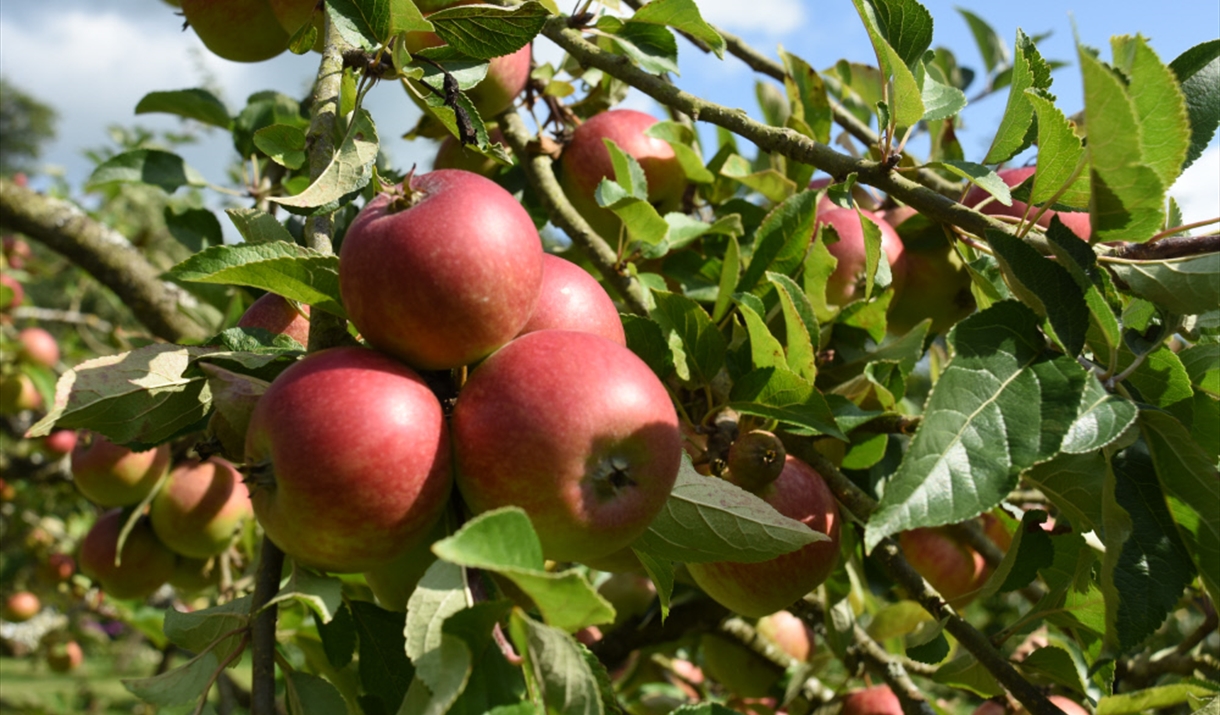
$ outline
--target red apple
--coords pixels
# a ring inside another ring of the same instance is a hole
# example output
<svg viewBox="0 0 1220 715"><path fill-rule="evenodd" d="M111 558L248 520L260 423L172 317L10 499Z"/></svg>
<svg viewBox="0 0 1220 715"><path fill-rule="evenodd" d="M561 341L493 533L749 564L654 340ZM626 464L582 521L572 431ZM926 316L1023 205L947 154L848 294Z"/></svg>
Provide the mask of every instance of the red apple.
<svg viewBox="0 0 1220 715"><path fill-rule="evenodd" d="M778 646L791 657L799 661L807 661L814 651L814 643L812 633L802 620L789 611L782 610L770 615L760 618L756 625L757 632Z"/></svg>
<svg viewBox="0 0 1220 715"><path fill-rule="evenodd" d="M955 540L944 527L913 529L899 534L899 543L909 564L948 602L959 609L973 600L979 587L987 580L989 570L983 557L971 548Z"/></svg>
<svg viewBox="0 0 1220 715"><path fill-rule="evenodd" d="M1051 703L1063 711L1064 715L1090 715L1087 709L1066 697L1057 695L1052 695L1047 698ZM1009 713L1005 705L994 700L990 700L985 702L974 711L972 715L1005 715ZM1028 715L1028 710L1020 705L1016 710L1011 711L1011 715Z"/></svg>
<svg viewBox="0 0 1220 715"><path fill-rule="evenodd" d="M112 597L122 599L138 599L150 595L169 579L174 572L177 556L156 537L146 516L141 517L129 533L123 547L121 562L116 566L116 555L120 533L128 517L126 510L117 508L106 512L100 516L80 544L79 562L82 573L99 583L102 589Z"/></svg>
<svg viewBox="0 0 1220 715"><path fill-rule="evenodd" d="M209 51L225 59L237 62L258 62L275 57L287 49L290 37L281 25L268 0L182 0L181 7L188 23Z"/></svg>
<svg viewBox="0 0 1220 715"><path fill-rule="evenodd" d="M53 431L43 439L43 447L46 452L57 457L69 454L74 450L78 440L78 436L76 430L64 429Z"/></svg>
<svg viewBox="0 0 1220 715"><path fill-rule="evenodd" d="M18 352L19 358L30 363L50 368L54 368L58 364L60 357L60 350L57 342L53 335L44 329L37 327L22 329L17 336L21 346Z"/></svg>
<svg viewBox="0 0 1220 715"><path fill-rule="evenodd" d="M681 440L676 413L666 389L647 365L627 348L594 334L573 331L545 330L521 336L487 359L473 371L457 400L452 417L457 484L467 504L477 513L513 504L528 512L547 558L562 561L597 559L623 548L643 533L669 497L680 464Z"/></svg>
<svg viewBox="0 0 1220 715"><path fill-rule="evenodd" d="M0 414L14 414L29 410L35 410L41 408L43 404L43 399L32 379L24 373L17 372L0 375Z"/></svg>
<svg viewBox="0 0 1220 715"><path fill-rule="evenodd" d="M600 283L578 265L552 254L545 254L543 258L543 275L541 292L535 310L522 330L521 334L547 329L574 330L596 334L626 347L626 339L617 308Z"/></svg>
<svg viewBox="0 0 1220 715"><path fill-rule="evenodd" d="M887 685L879 685L851 692L844 697L842 702L841 715L902 715L903 711L900 703L897 697Z"/></svg>
<svg viewBox="0 0 1220 715"><path fill-rule="evenodd" d="M239 472L228 462L215 457L202 462L191 460L180 463L172 469L168 478L151 503L149 515L153 529L162 542L179 555L200 559L219 554L226 549L243 522L252 513L248 491Z"/></svg>
<svg viewBox="0 0 1220 715"><path fill-rule="evenodd" d="M451 486L449 439L440 403L415 371L377 352L360 347L341 347L313 353L283 372L260 399L251 418L246 445L246 460L254 512L269 538L287 554L303 564L334 572L366 572L391 561L426 536L446 504Z"/></svg>
<svg viewBox="0 0 1220 715"><path fill-rule="evenodd" d="M809 466L788 454L783 471L774 482L756 494L783 515L802 522L815 531L826 534L831 540L811 543L795 551L764 562L752 563L718 562L689 564L688 569L695 582L716 601L736 612L749 617L762 617L785 608L821 584L834 569L838 561L840 520L833 495L821 476Z"/></svg>
<svg viewBox="0 0 1220 715"><path fill-rule="evenodd" d="M19 306L24 300L24 291L22 285L16 279L9 275L0 273L0 310L7 310L11 308Z"/></svg>
<svg viewBox="0 0 1220 715"><path fill-rule="evenodd" d="M39 598L30 591L19 591L12 594L5 600L3 608L3 619L10 622L22 622L30 620L41 611L41 603Z"/></svg>
<svg viewBox="0 0 1220 715"><path fill-rule="evenodd" d="M73 477L80 492L96 504L105 507L127 506L139 503L146 497L169 468L171 458L169 445L163 444L151 450L136 452L115 444L100 434L87 432L73 450L71 460Z"/></svg>
<svg viewBox="0 0 1220 715"><path fill-rule="evenodd" d="M836 208L817 212L817 224L828 224L836 230L839 240L827 248L839 262L826 283L826 299L828 303L842 306L862 296L865 272L867 263L863 232L856 210ZM881 245L889 263L896 291L900 285L903 275L903 244L894 229L878 215L870 212L861 212L879 226L881 233Z"/></svg>
<svg viewBox="0 0 1220 715"><path fill-rule="evenodd" d="M351 320L369 343L419 369L446 369L476 362L513 338L527 322L537 302L543 276L541 241L527 212L509 192L484 177L457 170L441 170L409 178L403 194L381 194L364 208L350 226L340 249L339 275L342 298Z"/></svg>
<svg viewBox="0 0 1220 715"><path fill-rule="evenodd" d="M669 142L648 136L644 132L658 120L643 112L625 109L614 109L595 115L576 128L571 141L564 149L560 159L562 187L572 204L597 232L608 238L618 238L621 222L614 213L597 205L595 191L603 178L613 179L615 175L609 150L603 140L612 139L621 150L638 161L647 179L649 200L663 213L678 210L686 187L685 175Z"/></svg>
<svg viewBox="0 0 1220 715"><path fill-rule="evenodd" d="M270 332L289 336L304 346L308 346L310 308L306 305L299 306L277 294L267 293L254 301L237 322L237 327L262 328Z"/></svg>
<svg viewBox="0 0 1220 715"><path fill-rule="evenodd" d="M68 673L78 668L83 663L84 655L81 646L73 639L65 642L57 643L50 646L46 655L46 663L53 672L60 673Z"/></svg>
<svg viewBox="0 0 1220 715"><path fill-rule="evenodd" d="M1087 241L1091 235L1091 220L1088 212L1058 212L1048 209L1038 220L1037 225L1043 228L1049 227L1053 217L1058 215L1062 223L1081 239ZM980 208L981 212L988 215L1031 218L1036 212L1036 208L1030 209L1026 217L1028 204L1014 200L1011 206L1006 206L993 199ZM1037 172L1035 166L999 170L997 174L1010 187L1016 187ZM966 206L975 207L986 199L991 198L991 194L973 184L962 201Z"/></svg>
<svg viewBox="0 0 1220 715"><path fill-rule="evenodd" d="M25 264L32 256L32 250L27 242L13 235L7 235L2 238L3 254L10 268L19 270L23 268Z"/></svg>

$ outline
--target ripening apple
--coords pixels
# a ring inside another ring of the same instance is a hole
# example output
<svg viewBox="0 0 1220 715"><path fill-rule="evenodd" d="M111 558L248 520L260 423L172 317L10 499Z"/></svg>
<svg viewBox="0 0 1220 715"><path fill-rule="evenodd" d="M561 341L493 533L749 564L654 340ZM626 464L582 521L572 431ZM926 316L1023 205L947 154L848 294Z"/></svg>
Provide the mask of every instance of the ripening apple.
<svg viewBox="0 0 1220 715"><path fill-rule="evenodd" d="M3 254L10 268L18 270L22 269L26 263L32 256L32 250L27 242L13 235L7 235L2 238Z"/></svg>
<svg viewBox="0 0 1220 715"><path fill-rule="evenodd" d="M802 522L814 531L827 535L829 540L810 543L794 551L763 562L752 563L718 562L689 564L688 569L695 582L713 599L737 613L751 617L761 617L786 608L825 581L838 563L840 520L834 496L821 476L809 466L791 455L787 455L784 468L775 481L755 493L783 515Z"/></svg>
<svg viewBox="0 0 1220 715"><path fill-rule="evenodd" d="M8 415L41 408L43 404L43 398L31 378L22 371L0 375L0 415Z"/></svg>
<svg viewBox="0 0 1220 715"><path fill-rule="evenodd" d="M677 475L681 457L681 439L676 412L664 385L641 359L625 347L589 332L546 330L525 334L496 352L473 370L454 407L452 422L457 486L475 514L513 504L525 510L538 534L546 558L561 561L596 559L620 550L641 535L666 502Z"/></svg>
<svg viewBox="0 0 1220 715"><path fill-rule="evenodd" d="M826 285L826 299L828 303L843 306L863 296L867 258L862 225L856 210L836 208L817 212L817 224L827 224L835 229L839 240L827 247L830 253L838 262ZM900 287L903 277L903 244L894 229L878 215L862 210L863 215L878 225L881 235L881 246L890 267L895 290Z"/></svg>
<svg viewBox="0 0 1220 715"><path fill-rule="evenodd" d="M58 673L67 673L75 670L83 663L84 655L82 648L74 639L64 642L54 643L48 649L46 656L46 662L51 671Z"/></svg>
<svg viewBox="0 0 1220 715"><path fill-rule="evenodd" d="M188 23L209 51L222 58L237 62L259 62L277 56L287 49L290 37L281 25L268 0L182 0L181 7Z"/></svg>
<svg viewBox="0 0 1220 715"><path fill-rule="evenodd" d="M311 354L281 373L258 402L251 418L246 443L247 480L256 517L270 539L288 555L305 565L333 572L365 572L388 563L425 537L443 510L451 490L450 442L440 403L422 379L410 368L376 351L358 347L339 347Z"/></svg>
<svg viewBox="0 0 1220 715"><path fill-rule="evenodd" d="M101 514L80 544L79 562L82 573L99 583L102 589L112 597L122 599L138 599L150 595L169 579L174 571L178 557L156 537L146 516L140 517L128 535L122 549L120 564L115 564L119 537L128 516L127 510L116 508Z"/></svg>
<svg viewBox="0 0 1220 715"><path fill-rule="evenodd" d="M53 368L58 364L60 357L60 351L58 343L54 336L43 328L31 327L20 331L18 335L20 346L18 353L18 358L32 364Z"/></svg>
<svg viewBox="0 0 1220 715"><path fill-rule="evenodd" d="M139 503L147 496L169 468L171 456L168 443L138 453L116 444L98 433L84 433L72 453L71 462L74 480L81 493L96 504L105 507L127 506Z"/></svg>
<svg viewBox="0 0 1220 715"><path fill-rule="evenodd" d="M19 306L24 300L24 290L20 282L8 274L0 273L0 310L7 310L11 308Z"/></svg>
<svg viewBox="0 0 1220 715"><path fill-rule="evenodd" d="M29 591L17 591L4 600L2 616L5 621L17 623L27 621L37 615L41 610L41 602L37 595Z"/></svg>
<svg viewBox="0 0 1220 715"><path fill-rule="evenodd" d="M547 329L575 330L596 334L626 347L626 337L618 311L612 300L598 281L578 265L553 254L544 254L542 286L536 307L520 334Z"/></svg>
<svg viewBox="0 0 1220 715"><path fill-rule="evenodd" d="M219 584L221 571L216 559L212 558L195 558L179 556L174 571L167 581L171 586L180 591L188 593L194 593L203 591Z"/></svg>
<svg viewBox="0 0 1220 715"><path fill-rule="evenodd" d="M879 685L850 692L843 699L840 715L902 715L903 711L900 702L888 685Z"/></svg>
<svg viewBox="0 0 1220 715"><path fill-rule="evenodd" d="M54 430L43 439L42 447L47 453L56 457L60 457L70 454L74 449L78 440L78 435L75 430L67 429Z"/></svg>
<svg viewBox="0 0 1220 715"><path fill-rule="evenodd" d="M527 322L537 302L543 275L541 240L527 212L509 192L484 177L458 170L440 170L406 179L402 192L381 194L368 203L349 227L340 249L339 272L341 297L353 324L370 344L420 370L447 369L475 362L511 340Z"/></svg>
<svg viewBox="0 0 1220 715"><path fill-rule="evenodd" d="M252 513L248 491L236 467L222 459L214 457L204 461L188 460L175 466L151 503L149 514L152 528L162 542L179 555L200 559L220 554L229 546L234 534Z"/></svg>
<svg viewBox="0 0 1220 715"><path fill-rule="evenodd" d="M1066 227L1083 240L1088 240L1091 235L1091 220L1088 212L1059 212L1048 209L1038 220L1037 225L1045 229L1049 226L1053 217L1057 215ZM1005 206L993 198L978 210L987 215L1031 218L1036 212L1036 208L1029 208L1026 203L1014 200L1011 206ZM1035 174L1036 166L1000 170L996 173L1010 188L1015 187ZM991 197L991 194L973 184L963 199L963 205L974 207ZM1025 216L1028 208L1029 216Z"/></svg>
<svg viewBox="0 0 1220 715"><path fill-rule="evenodd" d="M899 543L908 562L947 602L957 608L963 607L973 600L989 575L989 569L984 558L976 551L954 539L943 526L908 530L899 534Z"/></svg>
<svg viewBox="0 0 1220 715"><path fill-rule="evenodd" d="M1023 706L1019 706L1014 710L1010 712L1005 705L994 700L988 700L977 708L972 715L1028 715L1028 710ZM1063 711L1064 715L1091 715L1084 707L1066 697L1058 695L1052 695L1047 698L1051 703Z"/></svg>
<svg viewBox="0 0 1220 715"><path fill-rule="evenodd" d="M973 313L976 307L976 301L970 288L971 280L968 270L952 247L947 244L939 248L925 251L903 250L904 278L898 285L887 314L887 330L897 335L905 334L923 320L932 319L930 331L937 334L944 333L956 323Z"/></svg>
<svg viewBox="0 0 1220 715"><path fill-rule="evenodd" d="M277 294L266 293L253 302L238 320L236 327L261 328L273 333L287 335L304 346L308 346L310 308L306 305L298 305Z"/></svg>
<svg viewBox="0 0 1220 715"><path fill-rule="evenodd" d="M603 178L614 179L615 175L609 150L603 140L610 139L625 153L638 161L647 179L649 201L662 213L679 210L687 184L685 174L671 145L664 140L648 136L644 132L658 120L647 113L626 109L615 109L596 114L577 127L560 158L561 170L560 181L567 198L595 231L607 238L618 238L622 222L615 214L597 204L595 193Z"/></svg>
<svg viewBox="0 0 1220 715"><path fill-rule="evenodd" d="M756 630L760 635L774 643L793 659L804 662L809 660L814 651L814 642L812 633L804 621L789 611L782 610L770 615L760 618L756 625Z"/></svg>

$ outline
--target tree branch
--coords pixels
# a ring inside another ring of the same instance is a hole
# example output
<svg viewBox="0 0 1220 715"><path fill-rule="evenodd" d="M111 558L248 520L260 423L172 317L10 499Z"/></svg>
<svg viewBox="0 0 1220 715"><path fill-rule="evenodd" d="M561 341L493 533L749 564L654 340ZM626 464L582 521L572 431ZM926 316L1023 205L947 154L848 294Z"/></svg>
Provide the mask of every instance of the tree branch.
<svg viewBox="0 0 1220 715"><path fill-rule="evenodd" d="M198 342L209 336L208 330L181 312L180 306L194 304L194 298L177 286L161 280L159 271L122 235L106 225L91 218L72 203L43 195L5 179L0 179L0 226L38 240L85 270L103 285L113 291L151 333L168 342Z"/></svg>
<svg viewBox="0 0 1220 715"><path fill-rule="evenodd" d="M1130 260L1163 260L1216 252L1220 252L1220 235L1209 235L1207 236L1178 236L1168 237L1152 243L1127 244L1105 255L1106 258L1116 258Z"/></svg>
<svg viewBox="0 0 1220 715"><path fill-rule="evenodd" d="M553 172L551 158L542 152L531 152L529 147L530 137L523 121L515 111L511 109L497 117L501 131L521 163L530 184L554 223L571 237L594 263L605 278L616 286L634 313L647 315L645 291L638 280L620 269L616 252L592 228L568 201Z"/></svg>
<svg viewBox="0 0 1220 715"><path fill-rule="evenodd" d="M284 553L268 538L263 538L251 607L252 612L257 613L251 628L252 679L251 690L251 715L276 715L275 694L275 670L276 636L278 608L274 605L266 606L279 590L284 561Z"/></svg>
<svg viewBox="0 0 1220 715"><path fill-rule="evenodd" d="M675 606L662 624L656 613L649 613L630 619L590 646L590 651L611 671L623 664L632 651L681 639L684 635L712 630L730 613L725 607L709 599L701 599Z"/></svg>

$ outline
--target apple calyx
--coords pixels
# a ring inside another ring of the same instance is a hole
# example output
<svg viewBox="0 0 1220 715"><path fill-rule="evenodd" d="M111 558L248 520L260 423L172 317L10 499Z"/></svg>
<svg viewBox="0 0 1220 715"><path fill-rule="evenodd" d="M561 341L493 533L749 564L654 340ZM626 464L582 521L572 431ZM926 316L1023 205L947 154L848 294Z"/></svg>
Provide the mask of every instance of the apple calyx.
<svg viewBox="0 0 1220 715"><path fill-rule="evenodd" d="M276 484L275 469L270 459L248 465L242 470L243 476L243 482L251 494L258 490L274 491Z"/></svg>
<svg viewBox="0 0 1220 715"><path fill-rule="evenodd" d="M778 437L769 431L761 430L753 430L735 440L729 448L726 461L725 479L750 492L757 493L775 481L783 470L786 458L786 451Z"/></svg>
<svg viewBox="0 0 1220 715"><path fill-rule="evenodd" d="M603 501L610 501L616 498L622 491L637 486L636 481L631 478L630 471L631 464L629 460L623 458L612 456L597 463L590 471L588 478L592 485L596 496Z"/></svg>
<svg viewBox="0 0 1220 715"><path fill-rule="evenodd" d="M393 214L407 210L418 204L426 195L426 191L412 187L416 168L413 165L403 178L400 184L393 187L389 191L391 198L386 210L388 214Z"/></svg>

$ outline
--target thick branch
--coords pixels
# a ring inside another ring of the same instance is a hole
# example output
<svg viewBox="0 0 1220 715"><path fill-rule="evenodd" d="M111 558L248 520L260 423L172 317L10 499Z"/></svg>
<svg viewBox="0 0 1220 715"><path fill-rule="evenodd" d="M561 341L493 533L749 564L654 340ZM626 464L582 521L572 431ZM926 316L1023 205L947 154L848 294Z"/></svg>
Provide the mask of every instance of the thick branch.
<svg viewBox="0 0 1220 715"><path fill-rule="evenodd" d="M179 287L161 280L159 271L121 234L88 216L74 204L43 195L5 179L0 179L0 224L4 229L22 233L41 242L82 268L117 295L155 336L170 342L199 342L208 336L208 330L180 311L179 307L195 300Z"/></svg>
<svg viewBox="0 0 1220 715"><path fill-rule="evenodd" d="M1034 715L1060 715L1061 711L1048 701L1044 693L1025 679L991 643L988 638L959 615L911 566L894 539L886 538L871 552L886 574L937 620L945 622L944 628L994 676L996 680ZM858 523L866 523L876 507L876 502L863 492L824 457L814 449L808 440L785 435L784 443L789 453L805 461L821 474L841 504Z"/></svg>
<svg viewBox="0 0 1220 715"><path fill-rule="evenodd" d="M510 109L498 118L501 130L522 165L528 181L550 216L553 223L566 232L585 252L604 276L616 286L634 313L647 314L645 292L639 281L622 270L618 264L618 256L602 237L596 233L569 202L554 175L551 158L543 153L529 151L530 136L520 116Z"/></svg>

